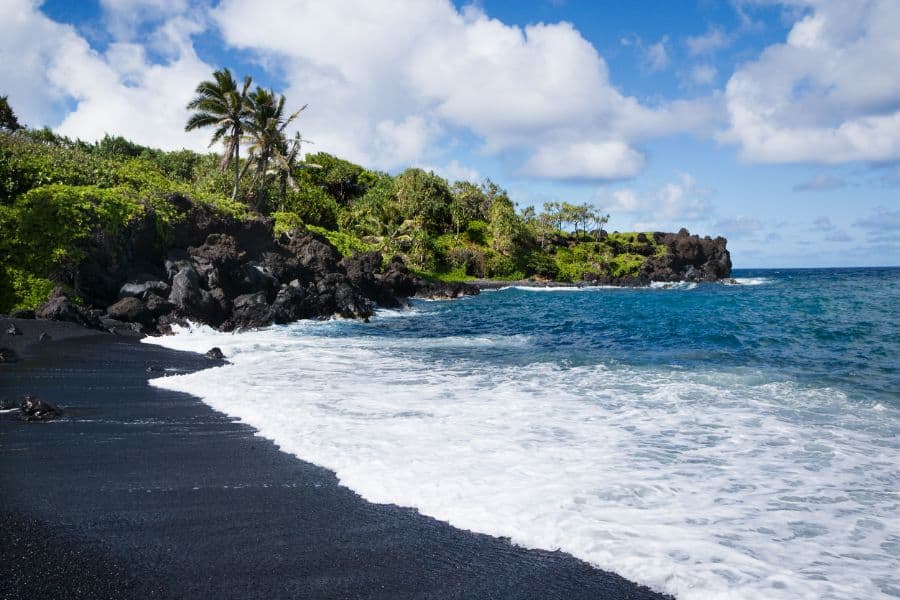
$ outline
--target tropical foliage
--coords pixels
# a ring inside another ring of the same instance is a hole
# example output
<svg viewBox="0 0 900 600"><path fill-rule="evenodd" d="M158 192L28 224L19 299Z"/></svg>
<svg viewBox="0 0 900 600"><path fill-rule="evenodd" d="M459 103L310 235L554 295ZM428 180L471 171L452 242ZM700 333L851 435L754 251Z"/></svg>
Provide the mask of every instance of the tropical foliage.
<svg viewBox="0 0 900 600"><path fill-rule="evenodd" d="M151 216L162 226L181 218L174 198L188 196L220 212L239 217L255 213L274 218L276 236L302 226L323 234L344 254L374 249L387 260L398 254L412 268L435 278L460 280L478 277L509 279L532 277L575 282L591 276L637 276L647 256L667 252L652 235L608 233L603 230L609 217L587 204L548 202L540 212L531 206L520 210L505 190L490 180L449 182L433 172L411 168L394 175L375 171L323 152L302 156L303 137L289 130L305 107L288 114L284 97L259 87L251 91L249 77L239 86L226 68L198 86L187 128L210 128L212 145L221 144L222 154L156 150L110 135L95 143L69 139L47 130L0 131L0 312L35 305L48 295L53 274L78 262L80 241L100 231L111 237L134 219Z"/></svg>

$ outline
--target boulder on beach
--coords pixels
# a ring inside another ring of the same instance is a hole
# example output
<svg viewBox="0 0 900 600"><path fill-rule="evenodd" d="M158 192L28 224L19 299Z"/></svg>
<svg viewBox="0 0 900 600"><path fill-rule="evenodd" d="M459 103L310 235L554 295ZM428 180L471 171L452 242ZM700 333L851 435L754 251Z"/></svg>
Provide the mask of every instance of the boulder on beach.
<svg viewBox="0 0 900 600"><path fill-rule="evenodd" d="M10 324L5 331L6 335L17 336L22 334L21 330L14 324Z"/></svg>
<svg viewBox="0 0 900 600"><path fill-rule="evenodd" d="M53 291L47 301L39 306L35 310L35 314L38 319L72 322L85 326L90 327L96 326L96 321L84 310L70 299L68 294L63 288L57 287Z"/></svg>
<svg viewBox="0 0 900 600"><path fill-rule="evenodd" d="M205 353L205 357L215 360L221 360L225 358L224 354L219 347L213 347Z"/></svg>
<svg viewBox="0 0 900 600"><path fill-rule="evenodd" d="M58 417L62 412L55 406L38 398L32 394L25 394L20 403L20 419L31 422L36 421L47 421Z"/></svg>
<svg viewBox="0 0 900 600"><path fill-rule="evenodd" d="M14 350L7 348L0 348L0 363L9 363L17 361L18 357Z"/></svg>

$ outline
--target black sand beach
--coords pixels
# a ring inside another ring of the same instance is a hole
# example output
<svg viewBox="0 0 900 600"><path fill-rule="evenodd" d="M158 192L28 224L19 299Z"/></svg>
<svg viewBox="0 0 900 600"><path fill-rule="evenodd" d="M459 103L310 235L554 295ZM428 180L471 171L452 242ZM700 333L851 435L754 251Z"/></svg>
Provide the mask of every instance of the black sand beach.
<svg viewBox="0 0 900 600"><path fill-rule="evenodd" d="M409 509L368 503L338 484L333 473L280 452L272 443L255 436L252 428L232 421L190 396L149 387L147 366L196 371L216 363L202 356L166 350L131 339L46 321L16 321L24 335L5 335L8 320L0 319L0 347L12 347L24 360L0 366L0 399L15 401L29 391L65 410L63 418L47 423L19 423L14 412L0 413L0 598L658 598L662 596L562 553L522 549L499 539L459 530ZM46 330L53 340L37 343L37 336Z"/></svg>

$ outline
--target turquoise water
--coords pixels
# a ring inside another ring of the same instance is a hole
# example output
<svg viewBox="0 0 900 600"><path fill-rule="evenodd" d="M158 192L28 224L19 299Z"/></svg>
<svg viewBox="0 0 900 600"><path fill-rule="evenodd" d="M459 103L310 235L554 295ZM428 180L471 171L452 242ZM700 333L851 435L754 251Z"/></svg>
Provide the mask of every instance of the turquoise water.
<svg viewBox="0 0 900 600"><path fill-rule="evenodd" d="M900 595L900 269L735 271L741 285L679 284L673 288L544 290L510 288L452 302L417 302L410 311L383 311L370 324L342 321L300 323L236 335L197 329L154 341L178 348L204 351L213 345L221 346L233 364L197 373L154 380L153 384L198 395L215 408L252 425L287 452L334 470L343 483L372 501L407 505L463 528L508 537L522 545L567 551L596 565L683 598L886 598Z"/></svg>

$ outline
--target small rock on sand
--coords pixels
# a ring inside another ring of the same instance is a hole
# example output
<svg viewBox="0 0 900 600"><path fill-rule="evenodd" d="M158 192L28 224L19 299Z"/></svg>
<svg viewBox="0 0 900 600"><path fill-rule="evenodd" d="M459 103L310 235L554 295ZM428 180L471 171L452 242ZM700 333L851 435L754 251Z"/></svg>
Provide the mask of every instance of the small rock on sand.
<svg viewBox="0 0 900 600"><path fill-rule="evenodd" d="M38 398L32 394L25 394L20 404L20 419L27 421L45 421L53 419L59 416L61 412L57 407Z"/></svg>

